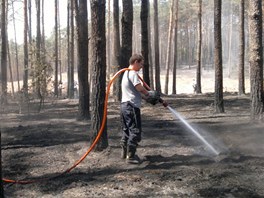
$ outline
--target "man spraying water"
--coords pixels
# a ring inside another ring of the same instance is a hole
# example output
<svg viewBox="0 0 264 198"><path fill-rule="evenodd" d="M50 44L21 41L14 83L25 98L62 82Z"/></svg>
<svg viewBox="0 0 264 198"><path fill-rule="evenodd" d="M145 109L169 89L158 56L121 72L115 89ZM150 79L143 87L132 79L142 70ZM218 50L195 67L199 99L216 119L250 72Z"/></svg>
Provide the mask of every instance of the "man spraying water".
<svg viewBox="0 0 264 198"><path fill-rule="evenodd" d="M121 148L122 146L121 158L126 158L128 163L136 164L140 164L140 158L136 155L136 151L138 144L141 140L141 131L142 133L141 124L141 115L140 111L142 98L148 102L154 105L160 101L160 94L156 91L151 91L146 87L144 87L141 83L140 77L138 75L138 71L143 67L144 59L140 54L135 54L130 57L129 63L129 70L125 71L123 76L121 86L122 90L121 109L122 125L122 129Z"/></svg>

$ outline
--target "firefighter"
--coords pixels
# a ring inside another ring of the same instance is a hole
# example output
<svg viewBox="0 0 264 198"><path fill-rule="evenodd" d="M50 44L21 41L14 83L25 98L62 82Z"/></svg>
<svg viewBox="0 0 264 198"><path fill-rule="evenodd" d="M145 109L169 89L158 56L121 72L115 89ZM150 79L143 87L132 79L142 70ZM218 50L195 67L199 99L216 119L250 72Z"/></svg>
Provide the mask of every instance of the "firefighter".
<svg viewBox="0 0 264 198"><path fill-rule="evenodd" d="M130 57L129 63L129 70L125 71L122 80L121 87L122 91L121 106L122 131L121 146L122 148L121 157L125 159L129 163L136 164L140 164L140 158L136 155L136 151L138 144L141 140L141 131L142 133L141 124L141 115L140 111L142 98L148 102L154 105L159 102L160 98L158 92L154 91L148 91L141 83L138 73L143 66L144 62L143 56L139 54L135 54Z"/></svg>

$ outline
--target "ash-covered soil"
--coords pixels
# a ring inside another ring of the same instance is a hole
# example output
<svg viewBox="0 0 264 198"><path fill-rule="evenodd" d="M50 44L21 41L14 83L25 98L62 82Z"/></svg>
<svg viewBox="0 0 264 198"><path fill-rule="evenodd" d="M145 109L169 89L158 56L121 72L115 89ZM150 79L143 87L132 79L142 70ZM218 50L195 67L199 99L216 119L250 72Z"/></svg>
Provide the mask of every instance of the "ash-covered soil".
<svg viewBox="0 0 264 198"><path fill-rule="evenodd" d="M77 100L57 100L53 99L46 102L43 110L37 114L38 103L31 102L28 106L24 104L19 115L19 106L10 100L8 105L1 108L2 155L3 177L8 179L21 180L38 180L30 184L20 184L4 183L5 197L47 198L120 197L191 197L195 198L204 197L264 197L264 124L260 122L254 123L250 122L250 103L249 96L239 97L235 94L225 93L225 114L214 114L213 104L214 94L192 95L180 95L164 97L170 105L174 109L191 125L188 127L171 113L168 109L159 104L155 106L144 104L142 110L143 138L137 153L143 162L139 165L128 165L124 160L120 159L120 149L119 144L120 136L119 103L109 102L108 119L108 126L109 148L101 152L91 152L82 163L70 172L59 177L53 178L73 165L86 151L89 147L92 135L90 129L90 121L85 122L76 120L77 110ZM191 131L190 127L201 134L220 154L216 156ZM47 180L42 178L52 178Z"/></svg>

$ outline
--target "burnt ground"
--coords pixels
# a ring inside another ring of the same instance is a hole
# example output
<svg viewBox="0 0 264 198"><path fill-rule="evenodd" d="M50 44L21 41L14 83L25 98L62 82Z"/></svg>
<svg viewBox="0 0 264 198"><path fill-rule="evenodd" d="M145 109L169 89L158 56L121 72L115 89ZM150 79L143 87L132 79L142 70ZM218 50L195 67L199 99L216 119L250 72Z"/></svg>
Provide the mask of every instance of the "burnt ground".
<svg viewBox="0 0 264 198"><path fill-rule="evenodd" d="M1 108L2 153L3 171L4 178L19 180L39 180L31 184L20 184L4 183L5 197L49 198L114 197L237 197L264 197L264 148L263 144L264 134L264 124L260 122L254 123L250 122L249 104L250 106L249 96L239 97L235 94L225 93L225 114L214 114L213 103L213 94L193 95L181 95L165 97L172 108L177 110L193 128L205 137L220 154L216 156L177 118L167 109L159 104L154 107L145 103L142 108L143 138L137 151L142 160L141 165L127 165L124 160L120 159L120 151L119 142L120 136L119 103L109 102L108 121L109 148L102 152L91 152L84 161L69 173L57 178L53 177L70 167L85 153L90 144L90 121L85 122L76 120L77 110L77 100L58 100L52 99L45 103L44 109L37 114L38 104L31 101L29 106L23 106L19 114L19 105L10 100L8 105ZM53 178L45 181L38 181L43 178Z"/></svg>

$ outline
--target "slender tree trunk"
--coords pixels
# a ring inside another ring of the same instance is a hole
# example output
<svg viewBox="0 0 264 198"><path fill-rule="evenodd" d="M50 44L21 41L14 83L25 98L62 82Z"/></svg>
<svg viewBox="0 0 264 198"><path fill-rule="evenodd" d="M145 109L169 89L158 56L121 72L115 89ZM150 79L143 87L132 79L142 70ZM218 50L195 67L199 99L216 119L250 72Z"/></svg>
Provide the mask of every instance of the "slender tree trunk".
<svg viewBox="0 0 264 198"><path fill-rule="evenodd" d="M244 9L245 5L244 0L240 0L240 32L239 36L240 42L239 63L238 74L239 78L238 89L238 94L240 95L244 95L245 93L245 73L244 69L245 65L244 63L245 57L245 38L244 21Z"/></svg>
<svg viewBox="0 0 264 198"><path fill-rule="evenodd" d="M11 61L10 50L8 39L8 36L7 38L7 48L8 60L9 74L10 74L9 77L10 75L11 86L12 96L14 96L14 91L15 93L14 88L13 74Z"/></svg>
<svg viewBox="0 0 264 198"><path fill-rule="evenodd" d="M122 34L121 32L122 39L120 53L120 69L125 68L129 66L129 58L131 57L132 53L132 42L133 22L133 5L132 0L123 0L123 11L121 20L122 26ZM119 94L118 97L120 101L121 99L121 80L123 75L121 74L118 79Z"/></svg>
<svg viewBox="0 0 264 198"><path fill-rule="evenodd" d="M187 48L186 53L187 53L186 56L187 63L189 67L190 70L191 68L193 54L193 51L191 45L191 34L192 34L190 30L189 29L190 24L187 23L186 26L186 34L188 47L185 48Z"/></svg>
<svg viewBox="0 0 264 198"><path fill-rule="evenodd" d="M32 9L31 0L28 0L28 18L29 16L28 21L28 34L29 50L29 59L28 57L29 63L29 67L28 71L31 71L27 74L29 74L30 77L31 75L32 81L33 82L35 82L35 75L33 63L33 55L32 51L33 47L32 38L32 11L31 11ZM35 88L36 88L33 84L32 88L33 86L33 91L34 93L36 92Z"/></svg>
<svg viewBox="0 0 264 198"><path fill-rule="evenodd" d="M36 37L36 62L35 66L36 82L36 89L38 98L42 98L41 91L41 81L40 83L41 67L40 69L41 65L41 36L40 19L41 14L40 5L40 0L36 0L36 19L37 17L36 26L36 32L37 30Z"/></svg>
<svg viewBox="0 0 264 198"><path fill-rule="evenodd" d="M141 2L141 11L140 15L141 21L141 51L142 55L144 58L143 77L144 81L149 85L150 85L149 70L149 47L148 28L150 26L148 26L149 0L146 0Z"/></svg>
<svg viewBox="0 0 264 198"><path fill-rule="evenodd" d="M91 65L93 66L92 79L93 83L92 94L91 101L92 99L92 111L91 126L93 134L93 140L97 136L102 122L104 110L105 93L106 83L106 49L105 26L105 0L90 0L91 8L91 20L92 24L91 35L91 43L93 48L92 52ZM104 149L108 147L107 126L105 126L101 137L95 149L99 151Z"/></svg>
<svg viewBox="0 0 264 198"><path fill-rule="evenodd" d="M7 1L3 0L1 2L1 77L2 87L1 92L2 90L1 97L1 102L2 104L6 104L7 102L7 47L6 28L6 2Z"/></svg>
<svg viewBox="0 0 264 198"><path fill-rule="evenodd" d="M151 16L150 13L150 4L149 0L148 1L148 6L149 10L148 15L148 41L149 39L148 43L149 59L149 64L150 80L150 87L154 88L154 77L153 70L154 70L153 66L152 51L152 47L151 42L152 44L151 32L151 28L150 21L151 23L150 16Z"/></svg>
<svg viewBox="0 0 264 198"><path fill-rule="evenodd" d="M62 63L61 48L61 32L60 17L60 6L59 1L57 7L58 5L58 68L59 78L60 76L59 80L59 84L62 84ZM59 90L60 94L59 92L60 95L62 90Z"/></svg>
<svg viewBox="0 0 264 198"><path fill-rule="evenodd" d="M132 53L132 41L133 23L133 5L132 0L123 0L123 12L121 21L122 23L122 36L121 55L120 60L121 68L124 68L129 66L129 58L131 57Z"/></svg>
<svg viewBox="0 0 264 198"><path fill-rule="evenodd" d="M173 16L174 2L176 1L171 1L170 12L170 19L169 23L168 38L167 45L166 62L166 69L165 84L164 91L165 89L165 94L168 94L169 80L170 61L171 57L171 49L172 33L173 20Z"/></svg>
<svg viewBox="0 0 264 198"><path fill-rule="evenodd" d="M251 120L262 120L263 118L264 105L263 90L263 60L262 37L262 12L261 1L251 0L249 3L249 54L250 72L250 76L251 98Z"/></svg>
<svg viewBox="0 0 264 198"><path fill-rule="evenodd" d="M67 94L68 98L72 98L73 96L72 92L72 88L73 82L71 82L71 78L70 71L71 73L70 67L71 63L70 58L70 12L71 4L71 0L68 0L67 5Z"/></svg>
<svg viewBox="0 0 264 198"><path fill-rule="evenodd" d="M233 26L233 4L231 0L230 3L230 11L231 9L230 14L230 18L229 33L229 45L228 49L229 47L228 53L229 51L228 56L228 78L230 78L232 69L232 42Z"/></svg>
<svg viewBox="0 0 264 198"><path fill-rule="evenodd" d="M26 0L24 0L24 41L23 45L24 53L24 64L23 81L23 91L25 98L28 98L28 18L27 5L28 1Z"/></svg>
<svg viewBox="0 0 264 198"><path fill-rule="evenodd" d="M111 38L111 31L112 33L111 26L111 0L108 0L108 14L107 29L107 46L106 44L107 48L107 77L108 81L110 79L111 71L112 70L111 67L111 54L110 50Z"/></svg>
<svg viewBox="0 0 264 198"><path fill-rule="evenodd" d="M74 0L69 0L68 5L69 6L68 11L69 16L68 27L69 34L68 43L69 41L68 48L68 57L69 61L68 70L68 96L69 98L73 98L74 96Z"/></svg>
<svg viewBox="0 0 264 198"><path fill-rule="evenodd" d="M178 27L178 6L179 0L176 0L175 4L174 23L174 56L173 73L173 77L172 90L172 94L176 94L177 93L176 88L176 80L177 64L177 59L178 55L177 57L178 52L177 47L178 46L177 43Z"/></svg>
<svg viewBox="0 0 264 198"><path fill-rule="evenodd" d="M224 111L223 89L223 78L222 59L222 49L221 30L221 8L222 0L214 0L214 32L215 52L214 58L215 70L215 99L214 103L215 107L215 112L218 113L223 113Z"/></svg>
<svg viewBox="0 0 264 198"><path fill-rule="evenodd" d="M58 97L58 0L55 0L55 8L54 6L55 10L55 39L54 54L55 60L55 65L54 82L54 95Z"/></svg>
<svg viewBox="0 0 264 198"><path fill-rule="evenodd" d="M159 30L158 13L158 5L157 0L155 0L153 1L154 11L154 41L155 55L154 60L155 58L155 89L159 92L161 93L160 74L160 60L159 40Z"/></svg>
<svg viewBox="0 0 264 198"><path fill-rule="evenodd" d="M78 4L78 0L75 0L76 19L77 29L77 39L78 71L79 93L79 105L78 118L82 120L86 120L90 118L90 111L89 113L90 101L89 91L90 89L88 79L89 74L88 65L88 22L87 17L88 13L87 8L87 0L79 0L79 6Z"/></svg>
<svg viewBox="0 0 264 198"><path fill-rule="evenodd" d="M199 0L199 5L198 22L198 42L197 59L197 63L196 80L196 93L202 93L201 88L201 58L202 40L202 0Z"/></svg>
<svg viewBox="0 0 264 198"><path fill-rule="evenodd" d="M45 95L47 91L47 72L46 57L45 34L45 21L44 10L45 5L44 4L44 0L41 0L41 29L42 27L41 34L41 55L40 59L41 63L41 82L42 95Z"/></svg>
<svg viewBox="0 0 264 198"><path fill-rule="evenodd" d="M14 31L15 47L15 54L16 64L17 76L17 80L18 92L20 89L20 83L19 74L19 70L18 55L17 40L16 31L17 33L16 29L15 16L14 18L15 13L14 6L14 2L12 2L13 19L13 27Z"/></svg>
<svg viewBox="0 0 264 198"><path fill-rule="evenodd" d="M119 62L120 46L120 38L119 21L119 0L113 0L113 24L114 28L113 43L113 59L114 73L115 73L120 69L121 69ZM121 93L120 94L121 89L119 89L118 82L116 83L114 83L113 91L115 98L116 101L120 100L120 99Z"/></svg>

